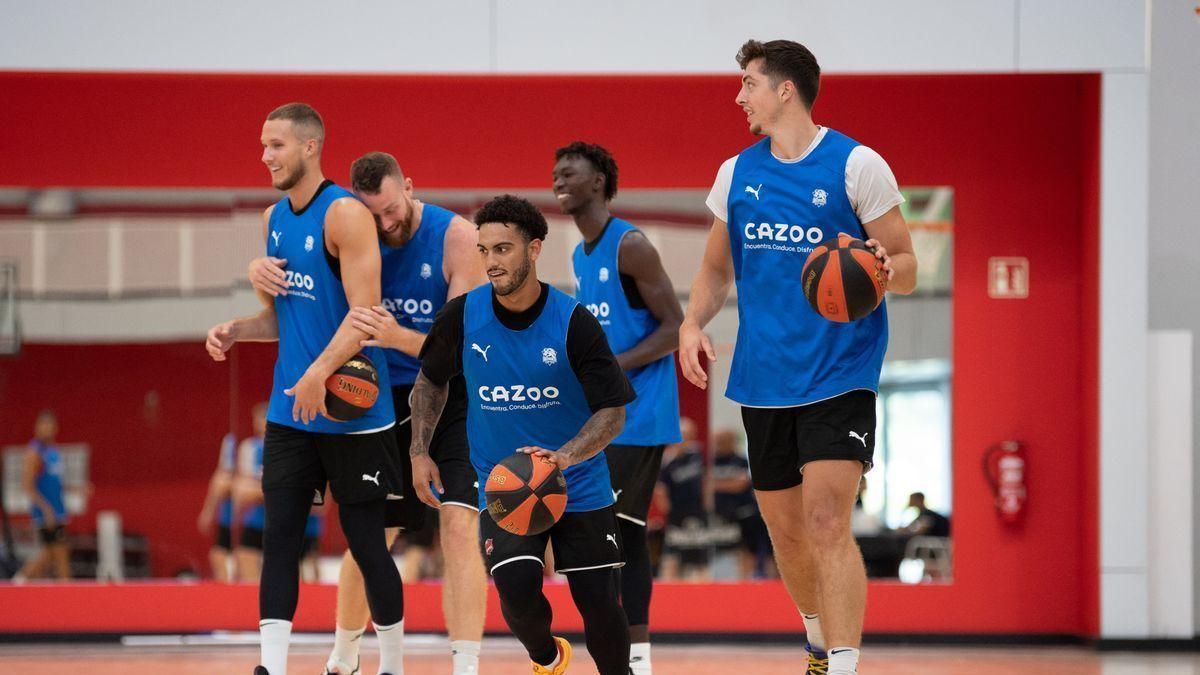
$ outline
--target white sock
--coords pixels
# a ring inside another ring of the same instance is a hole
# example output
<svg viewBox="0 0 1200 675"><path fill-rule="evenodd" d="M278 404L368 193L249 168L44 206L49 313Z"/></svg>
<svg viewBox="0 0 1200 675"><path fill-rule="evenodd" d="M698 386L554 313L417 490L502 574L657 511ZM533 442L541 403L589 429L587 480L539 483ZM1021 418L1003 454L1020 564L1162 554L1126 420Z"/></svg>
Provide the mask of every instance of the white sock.
<svg viewBox="0 0 1200 675"><path fill-rule="evenodd" d="M650 642L641 642L630 644L630 669L634 675L651 675Z"/></svg>
<svg viewBox="0 0 1200 675"><path fill-rule="evenodd" d="M450 644L452 656L453 675L476 675L478 671L479 656L481 649L481 641L453 640Z"/></svg>
<svg viewBox="0 0 1200 675"><path fill-rule="evenodd" d="M817 651L825 651L825 642L821 627L820 619L818 614L806 614L801 612L807 636L808 643Z"/></svg>
<svg viewBox="0 0 1200 675"><path fill-rule="evenodd" d="M292 622L274 619L260 621L260 637L261 665L265 667L270 675L286 675L289 642L292 628Z"/></svg>
<svg viewBox="0 0 1200 675"><path fill-rule="evenodd" d="M335 641L332 652L326 665L329 670L336 668L344 675L348 675L358 664L361 641L366 626L358 629L347 629L337 626L335 632Z"/></svg>
<svg viewBox="0 0 1200 675"><path fill-rule="evenodd" d="M380 656L379 673L386 673L390 675L403 675L403 667L404 620L402 620L390 626L381 626L374 624L379 646Z"/></svg>
<svg viewBox="0 0 1200 675"><path fill-rule="evenodd" d="M856 675L857 671L857 666L860 653L859 649L844 647L838 647L829 649L829 667L828 671L829 675Z"/></svg>

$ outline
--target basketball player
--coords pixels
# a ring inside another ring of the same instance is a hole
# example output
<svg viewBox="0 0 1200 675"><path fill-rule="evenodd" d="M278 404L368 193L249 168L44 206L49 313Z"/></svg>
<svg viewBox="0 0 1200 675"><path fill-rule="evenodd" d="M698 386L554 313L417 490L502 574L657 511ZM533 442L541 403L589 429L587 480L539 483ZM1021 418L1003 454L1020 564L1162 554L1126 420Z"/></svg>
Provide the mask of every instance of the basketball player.
<svg viewBox="0 0 1200 675"><path fill-rule="evenodd" d="M43 545L40 551L24 565L13 579L18 582L44 576L62 581L70 580L70 551L65 527L68 522L63 482L63 463L55 441L58 431L57 417L51 410L42 410L35 420L34 437L29 443L23 459L23 487L31 502L30 514Z"/></svg>
<svg viewBox="0 0 1200 675"><path fill-rule="evenodd" d="M238 541L234 551L238 580L244 583L257 583L261 575L265 510L263 506L262 483L263 452L265 439L267 404L259 402L252 411L252 436L244 439L237 447L237 470L233 489L235 506L239 514L239 528Z"/></svg>
<svg viewBox="0 0 1200 675"><path fill-rule="evenodd" d="M415 199L411 178L405 176L394 156L374 151L356 159L351 168L352 190L374 215L382 250L382 306L353 309L351 314L355 327L371 335L364 345L385 347L397 423L394 427L404 472L426 483L435 479L443 489L439 498L444 508L440 513L440 539L447 565L442 604L450 640L455 675L477 673L486 602L486 575L476 541L479 517L476 478L467 447L465 386L459 376L451 382L452 393L435 433L430 455L411 468L406 450L411 442L409 398L420 363L417 358L436 313L446 302L487 281L476 248L477 234L473 224L448 210ZM339 574L338 613L334 649L326 665L326 674L357 672L360 639L369 614L362 588L362 577L348 553ZM271 293L281 292L286 260L259 259L251 268L252 284ZM390 504L403 512L392 520L411 530L420 528L425 509L408 482L404 500ZM389 528L387 542L390 548L399 530Z"/></svg>
<svg viewBox="0 0 1200 675"><path fill-rule="evenodd" d="M395 461L394 414L384 353L377 347L362 347L367 334L355 328L348 317L350 308L380 305L380 252L371 214L350 192L323 178L320 162L325 127L317 111L303 103L291 103L271 111L262 129L263 161L271 173L273 186L288 194L263 213L263 233L268 256L287 260L287 293L274 297L258 291L265 308L256 315L220 324L209 331L206 349L219 362L237 341L280 341L264 445L263 486L265 517L263 569L260 590L262 662L255 675L284 675L299 583L299 564L311 503L320 501L327 483L338 504L341 525L351 551L361 571L380 644L380 673L402 673L403 595L400 577L385 544L385 500L402 492L402 476ZM325 407L325 379L360 351L378 366L379 398L361 418L344 422L329 419Z"/></svg>
<svg viewBox="0 0 1200 675"><path fill-rule="evenodd" d="M854 323L829 322L811 310L802 291L801 269L815 244L845 231L872 246L890 292L908 294L915 286L917 265L907 227L897 206L903 202L890 169L878 154L836 131L815 124L810 113L819 88L819 66L809 50L795 41L749 41L737 53L743 81L735 102L744 109L752 133L765 137L722 165L706 203L715 216L680 334L681 367L687 379L704 389L708 379L697 357L701 350L713 361L713 346L701 330L725 304L732 281L738 285L739 332L726 395L741 404L753 484L788 592L804 617L809 643L809 671L845 675L856 672L866 594L866 578L861 556L849 527L858 481L871 464L875 437L875 397L887 340L886 306Z"/></svg>
<svg viewBox="0 0 1200 675"><path fill-rule="evenodd" d="M210 479L205 501L197 520L198 527L202 534L213 537L213 543L209 550L209 559L211 571L214 579L221 582L232 582L236 567L231 574L232 552L233 502L232 494L236 471L236 437L232 434L226 434L222 439L218 464Z"/></svg>
<svg viewBox="0 0 1200 675"><path fill-rule="evenodd" d="M664 445L680 442L678 396L673 353L678 345L678 328L684 314L655 247L637 227L610 214L609 203L617 192L618 168L609 151L598 145L576 142L557 150L552 187L561 209L573 219L584 240L574 249L572 261L577 284L576 299L598 319L616 356L638 396L627 408L624 430L604 452L609 466L626 563L621 571L622 603L630 628L630 668L635 675L651 674L648 620L653 574L646 533L647 515L661 467Z"/></svg>
<svg viewBox="0 0 1200 675"><path fill-rule="evenodd" d="M551 607L542 592L544 559L547 542L552 545L557 571L567 575L572 597L584 620L587 646L602 675L628 675L629 629L620 605L618 572L622 559L607 463L600 452L622 429L626 406L635 396L596 319L575 300L537 280L536 263L548 228L545 219L530 202L507 194L487 202L477 214L478 248L491 283L447 303L438 315L421 352L422 367L413 389L413 466L425 464L437 423L448 399L450 379L461 373L465 377L468 400L467 424L471 458L481 486L495 465L516 451L547 458L565 472L568 500L563 518L542 535L518 536L501 529L487 513L480 516L479 537L500 598L503 616L532 659L534 674L564 674L571 659L571 644L551 633ZM439 503L428 482L415 486L421 499L435 508Z"/></svg>

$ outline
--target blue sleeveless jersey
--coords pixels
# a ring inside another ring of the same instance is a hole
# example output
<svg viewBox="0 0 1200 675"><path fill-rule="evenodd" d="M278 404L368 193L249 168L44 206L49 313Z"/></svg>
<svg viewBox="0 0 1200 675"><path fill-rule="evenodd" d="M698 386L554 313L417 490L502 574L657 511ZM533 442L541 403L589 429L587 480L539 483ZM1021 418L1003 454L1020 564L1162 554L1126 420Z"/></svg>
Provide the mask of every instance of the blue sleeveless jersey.
<svg viewBox="0 0 1200 675"><path fill-rule="evenodd" d="M259 437L246 438L245 443L249 443L252 451L251 456L253 463L250 468L252 472L251 477L261 481L263 470L263 461L264 439ZM265 509L262 502L244 511L241 526L260 530L264 529L265 517Z"/></svg>
<svg viewBox="0 0 1200 675"><path fill-rule="evenodd" d="M584 243L578 244L573 253L572 261L577 283L576 298L597 318L603 329L614 354L619 354L632 348L657 329L660 323L647 308L632 308L623 289L619 273L619 247L624 237L638 228L623 220L612 217L590 254L585 252ZM678 392L673 353L626 373L638 397L626 407L626 419L623 431L612 443L616 444L644 446L664 445L680 441Z"/></svg>
<svg viewBox="0 0 1200 675"><path fill-rule="evenodd" d="M328 183L299 214L293 213L288 197L278 201L270 216L267 243L267 255L286 259L288 293L274 298L279 332L279 346L268 413L268 421L306 431L335 434L376 431L390 427L395 420L384 350L377 347L362 348L362 352L373 362L379 372L379 395L373 407L361 418L346 422L337 422L321 416L307 424L292 419L293 398L283 392L296 384L310 365L327 347L349 310L344 287L327 262L324 241L324 216L333 201L354 195L340 187Z"/></svg>
<svg viewBox="0 0 1200 675"><path fill-rule="evenodd" d="M228 434L222 438L219 462L219 468L232 474L236 472L236 437L232 434ZM232 499L228 498L221 501L218 507L217 521L219 525L227 528L232 525Z"/></svg>
<svg viewBox="0 0 1200 675"><path fill-rule="evenodd" d="M551 287L543 311L531 326L521 331L510 330L494 315L491 285L480 286L466 295L462 360L468 399L467 428L471 459L482 487L494 466L523 446L538 446L555 451L576 436L592 414L582 388L568 360L566 346L570 318L577 301ZM602 452L564 471L568 498L566 512L594 511L614 503L607 463ZM485 495L480 489L480 509L486 508Z"/></svg>
<svg viewBox="0 0 1200 675"><path fill-rule="evenodd" d="M41 467L36 479L35 486L36 491L48 502L53 511L56 522L60 525L66 524L67 520L62 479L64 469L62 463L60 454L56 446L44 443L40 440L34 439L29 443L37 452L41 460ZM31 509L31 517L39 526L45 522L45 515L39 505L33 505Z"/></svg>
<svg viewBox="0 0 1200 675"><path fill-rule="evenodd" d="M429 332L435 315L446 302L449 288L443 269L443 258L445 234L455 214L436 205L424 204L420 224L412 239L400 248L393 248L381 243L382 263L382 302L384 307L393 314L399 325L425 333ZM420 369L420 360L398 350L388 348L385 352L392 386L413 384Z"/></svg>
<svg viewBox="0 0 1200 675"><path fill-rule="evenodd" d="M741 152L736 162L728 199L728 228L738 293L739 327L726 396L747 406L788 407L817 402L855 389L877 390L887 339L886 305L855 323L837 323L824 319L811 308L802 291L802 268L810 252L821 242L844 232L864 240L868 238L845 192L845 166L850 153L859 143L830 129L816 148L800 162L784 163L771 156L769 137Z"/></svg>

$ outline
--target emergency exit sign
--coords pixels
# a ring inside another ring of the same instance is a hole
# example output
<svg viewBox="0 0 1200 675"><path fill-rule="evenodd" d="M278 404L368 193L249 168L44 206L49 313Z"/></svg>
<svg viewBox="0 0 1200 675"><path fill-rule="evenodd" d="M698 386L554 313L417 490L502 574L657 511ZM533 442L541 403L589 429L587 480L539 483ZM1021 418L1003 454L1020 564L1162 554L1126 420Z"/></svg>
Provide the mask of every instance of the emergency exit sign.
<svg viewBox="0 0 1200 675"><path fill-rule="evenodd" d="M1020 299L1027 298L1029 293L1029 263L1026 257L991 257L989 261L989 276L988 287L989 297L1000 299Z"/></svg>

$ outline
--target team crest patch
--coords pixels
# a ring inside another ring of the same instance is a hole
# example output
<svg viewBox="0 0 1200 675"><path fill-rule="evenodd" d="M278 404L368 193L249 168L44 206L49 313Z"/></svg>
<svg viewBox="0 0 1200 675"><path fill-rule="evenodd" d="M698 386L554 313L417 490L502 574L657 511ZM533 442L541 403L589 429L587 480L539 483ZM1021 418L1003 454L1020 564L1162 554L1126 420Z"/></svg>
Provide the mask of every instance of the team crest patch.
<svg viewBox="0 0 1200 675"><path fill-rule="evenodd" d="M826 205L827 201L827 192L822 189L815 189L812 194L812 203L818 207Z"/></svg>
<svg viewBox="0 0 1200 675"><path fill-rule="evenodd" d="M420 277L423 279L429 279L432 275L432 271L430 263L422 263L420 270Z"/></svg>
<svg viewBox="0 0 1200 675"><path fill-rule="evenodd" d="M305 240L304 248L306 252L311 252L314 247L314 240L312 236L308 235Z"/></svg>
<svg viewBox="0 0 1200 675"><path fill-rule="evenodd" d="M607 282L609 279L609 271L607 267L601 267L599 271L599 282Z"/></svg>
<svg viewBox="0 0 1200 675"><path fill-rule="evenodd" d="M557 352L552 348L547 347L542 350L542 359L544 364L549 365L553 365L557 363Z"/></svg>

